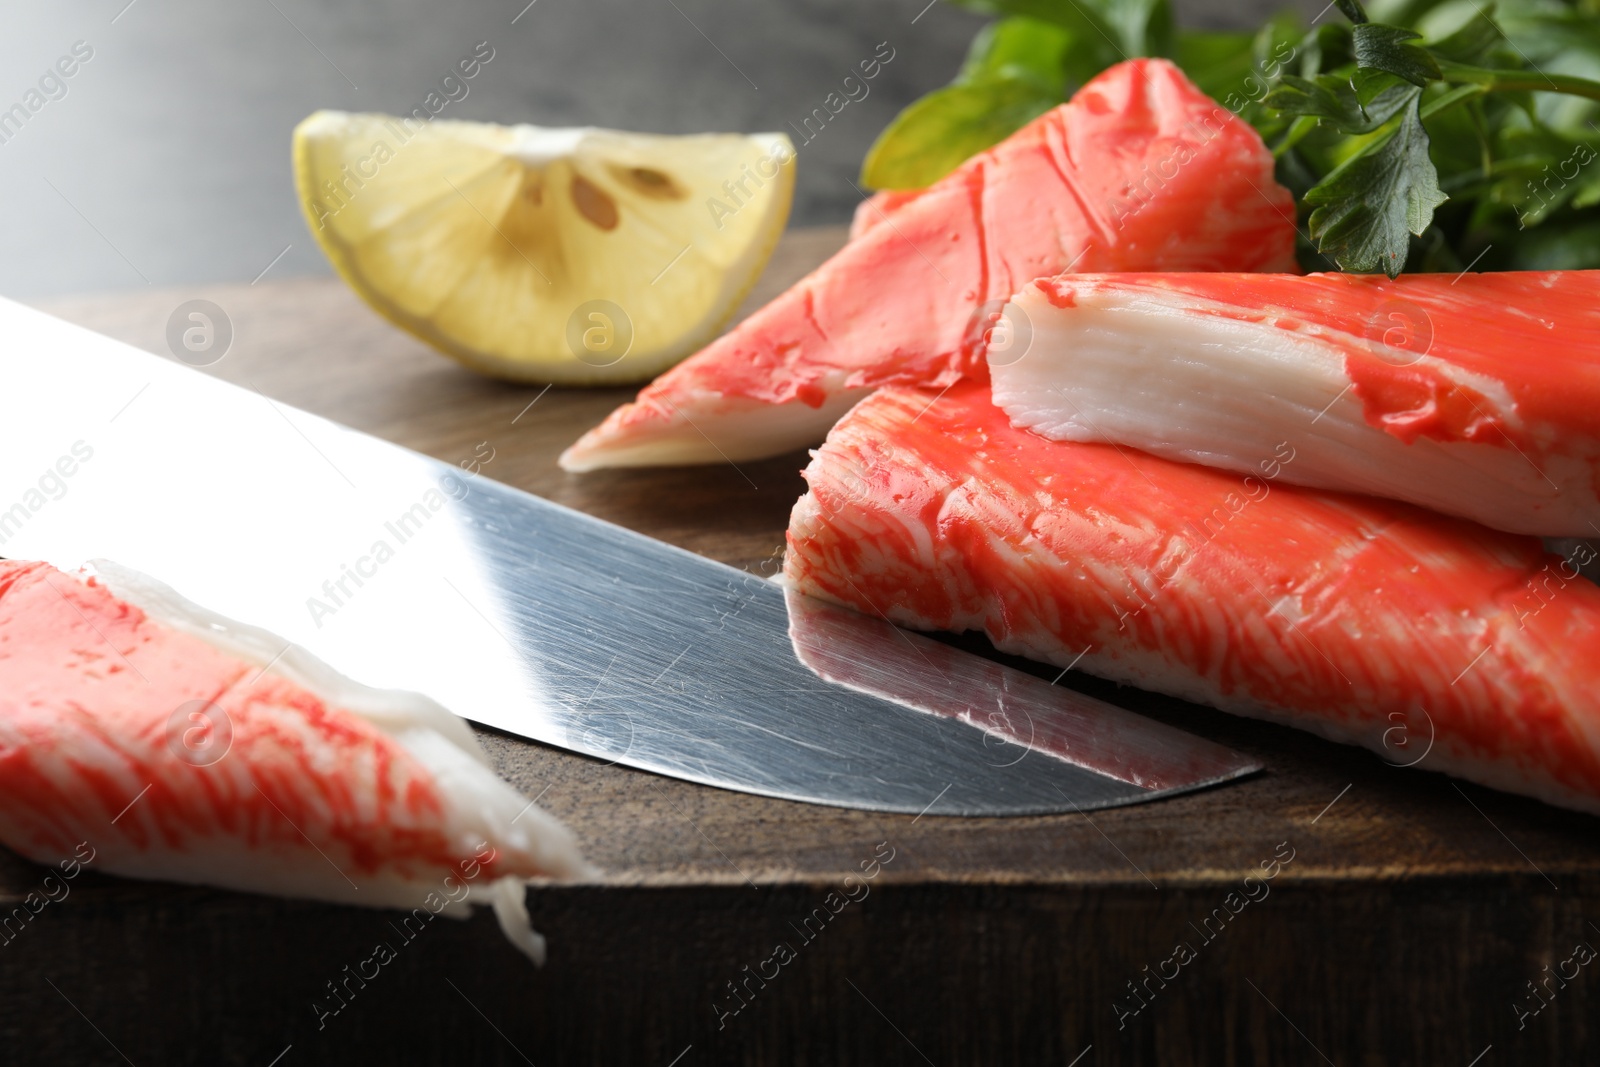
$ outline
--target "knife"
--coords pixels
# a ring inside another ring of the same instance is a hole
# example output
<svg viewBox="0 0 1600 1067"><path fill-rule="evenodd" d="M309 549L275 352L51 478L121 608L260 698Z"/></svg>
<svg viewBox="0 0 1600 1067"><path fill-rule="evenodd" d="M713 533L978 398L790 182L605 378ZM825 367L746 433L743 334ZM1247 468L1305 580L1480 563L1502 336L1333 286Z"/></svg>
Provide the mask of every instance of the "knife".
<svg viewBox="0 0 1600 1067"><path fill-rule="evenodd" d="M777 584L385 442L8 301L0 300L0 376L10 402L0 427L0 557L40 559L70 570L99 557L148 573L211 610L264 627L368 685L419 691L481 724L593 758L722 788L799 801L889 812L990 816L1087 810L1148 800L1238 778L1260 765L1221 746L876 620L788 593Z"/></svg>

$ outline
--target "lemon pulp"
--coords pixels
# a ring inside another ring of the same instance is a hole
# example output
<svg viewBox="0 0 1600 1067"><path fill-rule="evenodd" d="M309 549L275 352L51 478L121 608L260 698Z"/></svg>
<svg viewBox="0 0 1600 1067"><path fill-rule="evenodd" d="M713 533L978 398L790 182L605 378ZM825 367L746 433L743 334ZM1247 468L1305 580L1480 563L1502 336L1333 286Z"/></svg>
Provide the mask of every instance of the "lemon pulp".
<svg viewBox="0 0 1600 1067"><path fill-rule="evenodd" d="M293 133L297 191L311 231L345 282L385 317L473 369L512 380L581 384L634 382L649 378L712 340L758 276L785 226L792 198L796 153L784 134L656 136L589 128L555 129L321 111L304 120Z"/></svg>

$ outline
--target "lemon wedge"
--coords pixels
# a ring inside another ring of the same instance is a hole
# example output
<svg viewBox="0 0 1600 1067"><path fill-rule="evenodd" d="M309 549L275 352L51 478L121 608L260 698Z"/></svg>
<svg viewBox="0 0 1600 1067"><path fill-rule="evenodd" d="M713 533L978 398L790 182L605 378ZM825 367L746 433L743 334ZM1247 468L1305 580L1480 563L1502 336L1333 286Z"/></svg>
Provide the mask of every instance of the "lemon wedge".
<svg viewBox="0 0 1600 1067"><path fill-rule="evenodd" d="M711 341L755 282L785 226L792 199L796 152L785 134L653 136L590 128L556 129L320 111L305 119L293 133L293 161L298 195L312 233L343 279L380 314L474 370L510 380L580 385L644 381Z"/></svg>

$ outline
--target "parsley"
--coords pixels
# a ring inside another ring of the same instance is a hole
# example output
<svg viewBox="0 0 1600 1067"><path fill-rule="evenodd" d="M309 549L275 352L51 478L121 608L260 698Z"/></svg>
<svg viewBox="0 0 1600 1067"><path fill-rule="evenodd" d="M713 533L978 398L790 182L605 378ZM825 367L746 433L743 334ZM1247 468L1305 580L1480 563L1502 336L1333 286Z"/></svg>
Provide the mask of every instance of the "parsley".
<svg viewBox="0 0 1600 1067"><path fill-rule="evenodd" d="M1428 137L1419 116L1416 93L1404 104L1398 123L1306 192L1303 201L1313 207L1308 220L1310 236L1317 244L1318 251L1333 258L1342 269L1362 272L1383 269L1392 277L1400 272L1409 253L1410 235L1422 235L1432 222L1434 209L1448 199L1439 189L1436 170L1428 155Z"/></svg>
<svg viewBox="0 0 1600 1067"><path fill-rule="evenodd" d="M949 0L999 17L979 34L955 83L914 103L879 136L863 167L863 183L876 188L916 188L928 184L1069 96L1076 86L1129 55L1163 55L1175 60L1199 86L1258 129L1278 160L1278 176L1299 202L1304 266L1361 271L1511 269L1600 267L1600 0L1370 0L1335 0L1339 14L1308 28L1291 12L1276 16L1254 34L1175 30L1169 0Z"/></svg>

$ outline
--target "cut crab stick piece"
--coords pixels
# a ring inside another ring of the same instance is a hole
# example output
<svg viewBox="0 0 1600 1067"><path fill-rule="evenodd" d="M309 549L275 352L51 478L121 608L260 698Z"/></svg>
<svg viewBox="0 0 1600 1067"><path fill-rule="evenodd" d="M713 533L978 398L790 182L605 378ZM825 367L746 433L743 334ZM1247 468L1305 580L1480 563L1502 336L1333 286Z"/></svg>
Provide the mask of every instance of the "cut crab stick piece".
<svg viewBox="0 0 1600 1067"><path fill-rule="evenodd" d="M836 419L873 388L894 383L945 387L965 377L986 378L982 339L998 308L1028 282L1069 270L1293 270L1294 234L1292 196L1273 179L1273 159L1253 129L1199 91L1176 67L1162 60L1140 59L1118 64L1087 84L1075 96L919 194L880 198L867 213L874 221L825 264L706 348L663 375L567 450L560 461L567 470L738 461L777 455L819 442Z"/></svg>
<svg viewBox="0 0 1600 1067"><path fill-rule="evenodd" d="M1159 455L1257 475L1281 441L1292 445L1296 458L1281 468L1284 482L1405 500L1507 531L1553 536L1600 536L1600 271L1381 276L1377 275L1066 275L1028 285L1005 313L1031 339L1024 350L997 351L991 362L994 400L1016 424L1056 440L1113 442Z"/></svg>
<svg viewBox="0 0 1600 1067"><path fill-rule="evenodd" d="M784 574L797 590L920 630L981 631L1001 650L1374 749L1392 762L1442 772L1579 810L1600 814L1600 589L1576 575L1577 562L1546 554L1536 538L1503 533L1397 502L1304 489L1103 445L1054 442L1012 426L982 385L964 383L944 393L890 387L865 400L836 426L805 472L809 487L792 514Z"/></svg>
<svg viewBox="0 0 1600 1067"><path fill-rule="evenodd" d="M407 909L423 924L440 913L464 918L477 903L491 904L509 940L533 959L543 961L544 940L529 927L524 888L531 878L567 878L591 873L568 831L495 775L466 723L424 696L362 687L279 638L210 613L145 577L105 562L78 576L35 562L0 561L0 842L40 864L80 861L110 873L350 904Z"/></svg>

